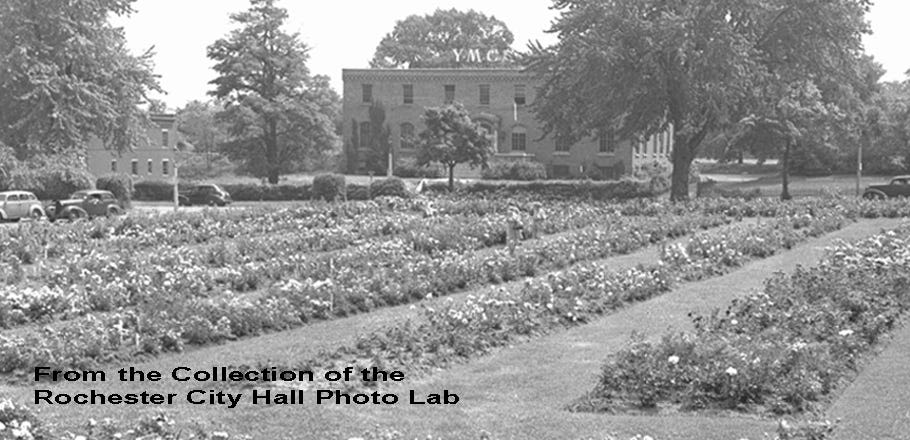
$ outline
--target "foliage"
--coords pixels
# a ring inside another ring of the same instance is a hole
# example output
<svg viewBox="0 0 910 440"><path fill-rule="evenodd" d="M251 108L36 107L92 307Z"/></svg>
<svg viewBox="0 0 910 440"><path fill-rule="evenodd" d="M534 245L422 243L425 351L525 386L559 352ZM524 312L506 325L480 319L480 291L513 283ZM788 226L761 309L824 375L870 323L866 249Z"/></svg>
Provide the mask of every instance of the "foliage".
<svg viewBox="0 0 910 440"><path fill-rule="evenodd" d="M389 126L386 123L386 112L384 104L377 100L370 105L369 112L369 116L371 131L370 133L360 133L360 136L369 136L368 152L366 160L368 170L379 175L384 175L387 173L389 161L389 152L391 151L390 132Z"/></svg>
<svg viewBox="0 0 910 440"><path fill-rule="evenodd" d="M48 440L52 438L42 422L29 408L21 405L15 405L11 400L4 398L0 398L0 438L9 439Z"/></svg>
<svg viewBox="0 0 910 440"><path fill-rule="evenodd" d="M527 61L529 68L544 80L533 106L546 131L586 136L610 127L626 138L642 139L673 126L675 132L671 197L675 200L688 199L688 170L706 136L734 121L744 102L753 95L755 86L787 67L795 79L807 79L816 74L842 79L842 84L855 84L858 70L852 67L862 50L861 35L869 30L863 18L870 2L862 0L798 3L782 0L703 2L652 0L629 2L591 2L580 0L556 0L553 5L564 12L552 26L560 40L552 47L533 44ZM816 26L820 19L826 26Z"/></svg>
<svg viewBox="0 0 910 440"><path fill-rule="evenodd" d="M138 106L145 101L148 91L161 91L152 70L151 51L137 57L129 53L122 29L113 27L107 19L112 15L124 17L132 13L133 0L87 0L62 4L51 2L1 2L0 7L0 65L4 66L0 74L0 141L15 149L20 159L41 153L50 154L73 150L82 151L92 136L101 139L107 147L121 151L147 142L146 128L150 122L146 113Z"/></svg>
<svg viewBox="0 0 910 440"><path fill-rule="evenodd" d="M418 166L415 159L407 158L396 162L394 169L394 176L402 178L438 178L443 176L443 171L439 166L431 165Z"/></svg>
<svg viewBox="0 0 910 440"><path fill-rule="evenodd" d="M236 171L236 165L229 160L226 156L220 153L196 153L182 155L183 159L180 164L179 173L180 180L201 180L214 179L222 176L229 175Z"/></svg>
<svg viewBox="0 0 910 440"><path fill-rule="evenodd" d="M657 197L660 193L653 190L650 182L631 179L623 179L616 181L596 182L592 181L536 181L527 183L521 182L509 182L479 181L461 186L458 191L468 194L498 194L508 196L518 196L522 195L540 197L547 199L576 198L591 200L622 200ZM432 191L448 191L448 187L441 184L431 184L426 187Z"/></svg>
<svg viewBox="0 0 910 440"><path fill-rule="evenodd" d="M459 102L451 105L426 109L422 119L426 127L419 135L420 140L417 161L420 166L434 162L438 162L448 169L450 191L454 191L454 167L460 163L468 163L472 167L486 167L488 158L492 155L491 144L480 124L474 121L467 110Z"/></svg>
<svg viewBox="0 0 910 440"><path fill-rule="evenodd" d="M515 39L503 21L473 10L464 11L438 9L431 15L412 15L403 20L397 22L393 31L385 36L380 43L370 64L372 68L456 68L469 66L478 67L507 67L515 65L511 55L495 61L486 59L486 50L492 50L507 53ZM483 59L475 61L470 60L472 50L479 50ZM452 51L458 51L458 56Z"/></svg>
<svg viewBox="0 0 910 440"><path fill-rule="evenodd" d="M110 191L124 207L130 207L134 190L132 177L126 174L113 174L99 177L95 183L96 189Z"/></svg>
<svg viewBox="0 0 910 440"><path fill-rule="evenodd" d="M346 184L344 175L336 174L320 174L313 178L312 192L315 198L327 201L335 201L345 196L346 192L345 188Z"/></svg>
<svg viewBox="0 0 910 440"><path fill-rule="evenodd" d="M519 160L520 161L497 161L493 163L481 173L483 179L492 180L516 180L523 181L544 180L547 176L545 166L539 162Z"/></svg>
<svg viewBox="0 0 910 440"><path fill-rule="evenodd" d="M634 341L605 365L599 384L591 396L596 402L594 408L606 408L616 405L653 406L660 402L676 402L689 409L718 408L775 413L796 413L814 409L860 366L863 355L872 351L910 307L906 292L910 277L909 229L905 227L851 244L839 244L829 250L825 259L816 267L798 269L791 275L778 274L767 281L763 292L738 300L723 313L694 317L695 334L669 334L657 342Z"/></svg>
<svg viewBox="0 0 910 440"><path fill-rule="evenodd" d="M13 169L11 173L10 186L16 189L31 191L40 199L44 200L59 199L64 199L70 196L73 192L84 189L91 189L94 185L94 177L86 171L84 166L79 159L64 155L52 157L42 155L33 158Z"/></svg>
<svg viewBox="0 0 910 440"><path fill-rule="evenodd" d="M230 157L243 163L241 169L257 176L266 176L271 184L278 184L280 174L304 169L307 162L337 149L338 142L334 122L340 109L340 98L330 87L327 76L311 76L306 66L309 48L299 40L299 34L282 31L288 13L275 5L276 0L251 0L250 10L231 15L231 20L239 26L226 37L218 40L208 48L208 56L216 63L214 68L219 75L212 83L217 88L209 93L225 103L225 109L216 116L229 127L230 138L224 149Z"/></svg>
<svg viewBox="0 0 910 440"><path fill-rule="evenodd" d="M383 197L391 197L408 198L412 196L404 181L396 177L392 177L390 178L373 181L370 187L370 195L372 198Z"/></svg>

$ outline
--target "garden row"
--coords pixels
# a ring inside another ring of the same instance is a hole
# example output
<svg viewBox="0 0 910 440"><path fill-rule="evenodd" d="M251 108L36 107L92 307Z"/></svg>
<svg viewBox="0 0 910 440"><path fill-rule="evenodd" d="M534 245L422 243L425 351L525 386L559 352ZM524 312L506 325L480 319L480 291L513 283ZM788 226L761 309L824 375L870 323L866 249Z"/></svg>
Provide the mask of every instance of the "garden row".
<svg viewBox="0 0 910 440"><path fill-rule="evenodd" d="M0 286L0 328L71 317L97 311L106 312L151 301L158 302L176 297L222 295L225 291L245 292L265 287L277 281L306 277L332 281L333 285L353 285L363 280L357 278L345 281L334 268L344 268L352 275L374 272L378 268L396 267L407 261L438 268L437 258L455 259L479 249L503 244L505 240L506 216L502 214L437 216L426 218L407 215L392 211L384 215L371 213L363 215L358 229L343 227L324 228L310 227L295 233L243 237L190 248L161 248L153 252L138 253L133 249L101 244L76 258L61 261L53 265L39 265L23 283ZM620 221L609 205L557 205L562 215L551 215L534 221L533 228L540 235L587 227L608 227ZM339 252L316 254L310 253L338 248ZM397 274L392 279L400 279L403 275Z"/></svg>
<svg viewBox="0 0 910 440"><path fill-rule="evenodd" d="M778 274L767 281L763 292L736 302L723 313L695 317L696 331L692 334L667 334L658 342L634 341L606 364L596 388L579 404L579 409L597 411L670 405L686 410L723 409L771 414L797 413L816 409L857 370L863 360L910 308L910 224L899 229L855 243L835 246L818 266L799 268L792 274Z"/></svg>
<svg viewBox="0 0 910 440"><path fill-rule="evenodd" d="M449 251L433 255L417 252L398 240L349 249L327 258L289 255L284 258L231 267L217 275L278 281L263 295L244 295L228 292L215 292L208 297L197 294L213 288L208 283L218 281L213 271L187 265L178 260L169 262L167 266L151 267L160 273L154 278L130 272L115 283L92 283L92 277L83 278L87 295L74 300L65 293L53 299L46 296L29 304L47 307L59 302L57 309L100 304L130 304L134 306L97 316L90 315L38 329L32 328L20 329L15 336L0 336L0 371L5 373L38 365L61 367L87 366L134 354L181 350L185 344L202 344L296 327L313 320L328 319L447 294L473 286L505 281L637 249L650 244L729 222L726 217L692 215L648 219L614 218L608 227L584 229L538 241L527 242L512 255L505 249L463 253ZM143 270L139 264L130 269Z"/></svg>
<svg viewBox="0 0 910 440"><path fill-rule="evenodd" d="M741 266L751 259L767 257L803 241L843 227L849 221L834 210L793 217L783 216L761 224L736 226L723 231L708 231L697 234L686 245L666 246L658 263L617 272L596 264L584 265L529 281L523 288L470 298L463 302L447 302L441 309L424 308L424 321L408 322L365 335L352 345L321 353L292 367L321 371L358 359L366 365L381 365L387 369L404 371L410 377L474 357L522 339L581 324L631 302L644 300L669 291L676 282L692 281L723 274Z"/></svg>

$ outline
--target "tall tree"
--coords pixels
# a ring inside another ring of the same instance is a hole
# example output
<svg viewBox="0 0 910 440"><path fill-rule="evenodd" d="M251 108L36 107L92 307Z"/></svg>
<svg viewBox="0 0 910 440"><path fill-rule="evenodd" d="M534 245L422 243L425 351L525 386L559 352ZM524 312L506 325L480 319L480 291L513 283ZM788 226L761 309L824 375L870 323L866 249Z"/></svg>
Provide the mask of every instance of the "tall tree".
<svg viewBox="0 0 910 440"><path fill-rule="evenodd" d="M454 191L454 167L460 163L468 163L472 167L486 167L489 158L492 154L492 144L485 131L480 124L471 119L469 112L459 103L426 109L422 118L426 127L419 135L419 142L417 160L418 166L423 166L433 162L439 162L448 169L448 182L450 191Z"/></svg>
<svg viewBox="0 0 910 440"><path fill-rule="evenodd" d="M545 79L534 106L547 131L588 135L607 127L632 138L642 138L661 131L671 124L675 127L671 197L675 200L688 199L688 180L691 163L708 134L737 121L735 114L754 87L773 74L776 65L819 65L826 69L841 65L844 58L855 59L861 51L861 35L868 30L863 17L870 3L866 0L810 0L798 2L783 0L718 0L714 1L646 0L627 2L584 0L555 0L555 7L563 11L551 30L559 35L559 42L550 48L533 43L527 62L532 70Z"/></svg>
<svg viewBox="0 0 910 440"><path fill-rule="evenodd" d="M473 10L463 11L438 9L432 14L423 16L412 15L403 20L397 22L394 29L382 39L370 64L374 68L439 68L448 67L455 68L467 66L482 67L506 67L516 64L510 50L514 37L503 21Z"/></svg>
<svg viewBox="0 0 910 440"><path fill-rule="evenodd" d="M131 13L134 0L82 0L65 2L41 1L0 1L0 127L0 141L13 148L21 159L36 154L83 150L92 135L102 139L109 148L124 150L147 141L145 128L150 121L140 105L147 102L146 93L160 89L152 69L151 52L136 57L127 50L122 29L113 27L108 20L110 15L123 16Z"/></svg>
<svg viewBox="0 0 910 440"><path fill-rule="evenodd" d="M231 139L226 145L227 152L234 158L243 161L243 169L257 176L265 176L272 185L278 183L280 174L301 170L308 161L337 148L338 142L334 120L340 110L340 98L330 87L326 76L311 76L306 66L309 48L300 40L298 33L289 33L281 29L287 18L286 10L275 5L277 0L251 0L250 10L231 15L231 19L238 27L225 38L218 40L208 48L208 56L216 62L215 69L219 76L210 83L216 86L210 94L226 103L223 111L219 113L219 118L229 124Z"/></svg>

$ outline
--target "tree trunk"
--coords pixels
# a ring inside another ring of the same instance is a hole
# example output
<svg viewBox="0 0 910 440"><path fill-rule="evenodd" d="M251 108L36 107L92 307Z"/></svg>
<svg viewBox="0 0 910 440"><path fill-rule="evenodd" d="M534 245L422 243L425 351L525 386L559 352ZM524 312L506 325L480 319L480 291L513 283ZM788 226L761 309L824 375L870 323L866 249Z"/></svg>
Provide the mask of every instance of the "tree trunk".
<svg viewBox="0 0 910 440"><path fill-rule="evenodd" d="M785 144L782 161L782 191L780 196L781 200L788 200L792 199L792 198L789 192L789 175L790 157L791 143L788 139Z"/></svg>
<svg viewBox="0 0 910 440"><path fill-rule="evenodd" d="M448 166L449 170L449 177L448 182L449 192L454 192L454 172L455 164L451 164Z"/></svg>
<svg viewBox="0 0 910 440"><path fill-rule="evenodd" d="M279 175L280 165L278 157L277 122L273 120L268 122L268 130L266 136L266 149L268 173L268 182L274 185L279 183Z"/></svg>
<svg viewBox="0 0 910 440"><path fill-rule="evenodd" d="M672 164L673 166L671 178L671 201L685 201L689 200L689 177L691 165L694 156L691 153L692 149L690 145L691 140L685 136L677 135L674 140L674 148L672 154Z"/></svg>

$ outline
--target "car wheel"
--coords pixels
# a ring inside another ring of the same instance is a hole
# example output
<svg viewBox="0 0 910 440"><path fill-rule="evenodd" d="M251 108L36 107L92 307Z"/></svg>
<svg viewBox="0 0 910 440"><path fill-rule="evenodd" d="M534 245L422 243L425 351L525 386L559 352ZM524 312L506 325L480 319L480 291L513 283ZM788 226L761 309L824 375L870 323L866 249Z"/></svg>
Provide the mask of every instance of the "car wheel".
<svg viewBox="0 0 910 440"><path fill-rule="evenodd" d="M107 212L107 217L118 216L123 214L123 210L120 207L116 206L109 206Z"/></svg>
<svg viewBox="0 0 910 440"><path fill-rule="evenodd" d="M85 218L86 216L83 211L74 209L68 212L67 215L68 220L72 222Z"/></svg>
<svg viewBox="0 0 910 440"><path fill-rule="evenodd" d="M882 194L877 192L868 192L863 195L863 199L864 198L868 200L884 200L885 198L886 197Z"/></svg>
<svg viewBox="0 0 910 440"><path fill-rule="evenodd" d="M208 206L213 207L217 205L217 202L214 200L209 200L208 202Z"/></svg>
<svg viewBox="0 0 910 440"><path fill-rule="evenodd" d="M41 218L45 216L44 212L43 212L39 209L32 209L30 213L30 217L31 219L36 221L41 219Z"/></svg>

